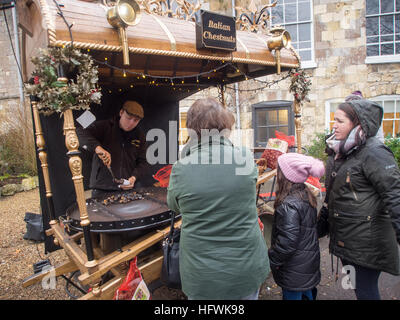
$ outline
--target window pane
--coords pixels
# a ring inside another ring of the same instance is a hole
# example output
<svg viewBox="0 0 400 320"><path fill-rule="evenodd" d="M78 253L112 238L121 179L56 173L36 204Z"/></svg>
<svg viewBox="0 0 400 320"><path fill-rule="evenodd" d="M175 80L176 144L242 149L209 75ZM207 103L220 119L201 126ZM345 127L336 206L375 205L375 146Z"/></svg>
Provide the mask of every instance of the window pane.
<svg viewBox="0 0 400 320"><path fill-rule="evenodd" d="M290 34L292 41L292 42L296 42L298 41L297 36L297 25L290 25L285 27L286 29Z"/></svg>
<svg viewBox="0 0 400 320"><path fill-rule="evenodd" d="M311 39L311 24L309 23L305 24L299 24L299 41L310 41Z"/></svg>
<svg viewBox="0 0 400 320"><path fill-rule="evenodd" d="M278 125L278 115L277 110L272 110L274 111L267 111L267 125L269 126L274 125Z"/></svg>
<svg viewBox="0 0 400 320"><path fill-rule="evenodd" d="M379 43L379 36L373 36L371 37L367 37L367 43Z"/></svg>
<svg viewBox="0 0 400 320"><path fill-rule="evenodd" d="M379 0L366 0L366 15L373 14L379 13Z"/></svg>
<svg viewBox="0 0 400 320"><path fill-rule="evenodd" d="M393 39L393 35L388 35L386 36L381 36L381 40L382 44L384 42L393 42L394 38Z"/></svg>
<svg viewBox="0 0 400 320"><path fill-rule="evenodd" d="M266 121L266 111L264 110L261 110L257 111L257 126L266 126L267 122Z"/></svg>
<svg viewBox="0 0 400 320"><path fill-rule="evenodd" d="M396 113L395 115L396 119L400 119L400 100L397 100L396 103Z"/></svg>
<svg viewBox="0 0 400 320"><path fill-rule="evenodd" d="M311 42L309 41L305 41L307 42L300 42L299 45L299 49L306 49L311 48Z"/></svg>
<svg viewBox="0 0 400 320"><path fill-rule="evenodd" d="M284 2L285 4L290 3L296 3L297 0L284 0Z"/></svg>
<svg viewBox="0 0 400 320"><path fill-rule="evenodd" d="M377 17L367 17L366 20L366 32L367 36L371 36L378 35L379 33L379 18Z"/></svg>
<svg viewBox="0 0 400 320"><path fill-rule="evenodd" d="M382 16L380 20L381 35L382 34L393 34L394 29L393 20L393 15L388 15L390 16Z"/></svg>
<svg viewBox="0 0 400 320"><path fill-rule="evenodd" d="M399 136L400 134L400 120L396 120L395 123L395 136Z"/></svg>
<svg viewBox="0 0 400 320"><path fill-rule="evenodd" d="M398 33L400 32L400 15L395 15L395 32Z"/></svg>
<svg viewBox="0 0 400 320"><path fill-rule="evenodd" d="M306 21L311 19L310 15L311 11L310 7L310 3L309 2L307 3L300 3L298 4L299 16L299 21Z"/></svg>
<svg viewBox="0 0 400 320"><path fill-rule="evenodd" d="M391 120L385 120L387 121L383 121L382 124L383 128L384 136L389 135L387 134L393 135L393 121Z"/></svg>
<svg viewBox="0 0 400 320"><path fill-rule="evenodd" d="M367 47L367 56L375 56L379 55L379 46L377 45L370 45L368 46Z"/></svg>
<svg viewBox="0 0 400 320"><path fill-rule="evenodd" d="M394 118L395 106L395 101L391 100L393 101L384 101L383 106L384 104L384 119L392 119Z"/></svg>
<svg viewBox="0 0 400 320"><path fill-rule="evenodd" d="M288 110L281 110L277 111L279 112L279 125L287 125L288 123Z"/></svg>
<svg viewBox="0 0 400 320"><path fill-rule="evenodd" d="M391 0L383 0L385 1L381 1L381 13L389 13L394 11L394 2Z"/></svg>
<svg viewBox="0 0 400 320"><path fill-rule="evenodd" d="M396 54L400 54L400 42L396 42L395 44Z"/></svg>
<svg viewBox="0 0 400 320"><path fill-rule="evenodd" d="M396 0L396 10L397 12L400 11L400 0Z"/></svg>
<svg viewBox="0 0 400 320"><path fill-rule="evenodd" d="M281 5L277 5L276 7L272 8L272 13L271 11L272 19L272 23L275 24L282 24L283 22L283 6Z"/></svg>
<svg viewBox="0 0 400 320"><path fill-rule="evenodd" d="M311 60L311 50L303 50L305 51L300 51L299 53L302 60L306 61L307 60Z"/></svg>
<svg viewBox="0 0 400 320"><path fill-rule="evenodd" d="M269 127L268 130L268 134L267 138L269 139L270 138L274 138L275 136L275 131L279 128L275 127Z"/></svg>
<svg viewBox="0 0 400 320"><path fill-rule="evenodd" d="M286 127L281 127L277 128L277 131L279 131L287 135L289 135L288 131L288 127L284 126ZM275 137L275 132L274 135Z"/></svg>
<svg viewBox="0 0 400 320"><path fill-rule="evenodd" d="M297 10L296 5L294 5L290 4L285 7L285 23L292 22L296 22L297 20Z"/></svg>
<svg viewBox="0 0 400 320"><path fill-rule="evenodd" d="M382 44L381 47L381 55L393 55L394 53L394 45L392 44Z"/></svg>
<svg viewBox="0 0 400 320"><path fill-rule="evenodd" d="M267 141L267 128L266 128L261 127L257 128L257 138L256 142L258 143L262 143Z"/></svg>

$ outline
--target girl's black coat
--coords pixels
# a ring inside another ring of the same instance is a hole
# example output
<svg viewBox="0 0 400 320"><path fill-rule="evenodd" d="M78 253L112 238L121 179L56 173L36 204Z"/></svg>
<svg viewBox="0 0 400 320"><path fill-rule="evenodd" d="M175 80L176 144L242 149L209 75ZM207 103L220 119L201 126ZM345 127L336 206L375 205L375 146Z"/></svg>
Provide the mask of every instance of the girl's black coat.
<svg viewBox="0 0 400 320"><path fill-rule="evenodd" d="M279 207L275 211L271 242L271 248L269 252L270 263L275 282L283 289L297 291L303 291L311 289L318 285L321 279L320 266L320 251L316 226L317 222L317 212L309 203L289 195Z"/></svg>

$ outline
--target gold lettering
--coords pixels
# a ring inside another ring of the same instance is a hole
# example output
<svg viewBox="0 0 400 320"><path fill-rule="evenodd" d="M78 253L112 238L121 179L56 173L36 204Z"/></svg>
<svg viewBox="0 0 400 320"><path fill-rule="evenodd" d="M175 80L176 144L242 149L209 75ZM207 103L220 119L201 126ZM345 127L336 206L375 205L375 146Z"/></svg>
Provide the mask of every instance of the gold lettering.
<svg viewBox="0 0 400 320"><path fill-rule="evenodd" d="M220 21L217 22L217 23L212 20L209 20L209 24L208 27L210 28L222 30L227 31L231 31L231 29L229 25L225 25Z"/></svg>

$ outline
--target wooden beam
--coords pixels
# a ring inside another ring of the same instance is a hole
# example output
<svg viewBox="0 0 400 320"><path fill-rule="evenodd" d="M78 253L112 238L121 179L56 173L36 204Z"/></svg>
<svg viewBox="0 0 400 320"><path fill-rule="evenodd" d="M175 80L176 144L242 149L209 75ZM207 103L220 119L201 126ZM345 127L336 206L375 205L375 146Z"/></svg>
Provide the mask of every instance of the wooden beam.
<svg viewBox="0 0 400 320"><path fill-rule="evenodd" d="M139 267L139 269L146 284L149 284L160 277L163 259L162 251L159 251L152 260L146 263ZM110 300L114 298L115 292L122 283L125 277L121 275L116 277L104 284L101 288L101 295L97 297L91 292L83 296L78 300Z"/></svg>
<svg viewBox="0 0 400 320"><path fill-rule="evenodd" d="M35 274L30 276L23 281L22 286L25 288L39 282L52 271L55 272L55 276L59 276L68 273L77 271L79 269L75 263L70 260L55 266L54 270L52 269L46 269L46 271L42 271L41 273Z"/></svg>
<svg viewBox="0 0 400 320"><path fill-rule="evenodd" d="M83 251L77 244L69 235L65 234L63 229L57 224L51 226L54 235L59 244L65 251L68 256L78 267L81 273L87 272L85 265L87 263L87 259L86 255Z"/></svg>
<svg viewBox="0 0 400 320"><path fill-rule="evenodd" d="M169 226L163 229L155 231L144 236L139 238L130 244L127 245L122 248L122 252L117 251L110 254L106 256L98 261L98 270L90 274L87 272L82 272L79 278L83 285L86 285L94 282L100 278L104 274L114 267L123 262L130 260L139 254L139 253L155 244L163 239L170 231L170 227ZM175 227L179 227L181 225L181 221L175 222Z"/></svg>
<svg viewBox="0 0 400 320"><path fill-rule="evenodd" d="M262 174L258 177L256 185L259 185L269 180L275 176L277 172L277 169L276 169L269 171Z"/></svg>

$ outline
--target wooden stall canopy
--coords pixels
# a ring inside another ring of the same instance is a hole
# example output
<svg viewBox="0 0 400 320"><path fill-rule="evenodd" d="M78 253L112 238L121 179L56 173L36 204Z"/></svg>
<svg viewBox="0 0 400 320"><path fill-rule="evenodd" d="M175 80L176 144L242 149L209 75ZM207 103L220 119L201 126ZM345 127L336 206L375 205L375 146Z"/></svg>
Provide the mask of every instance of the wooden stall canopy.
<svg viewBox="0 0 400 320"><path fill-rule="evenodd" d="M119 41L118 32L108 23L106 15L106 7L98 3L74 0L58 0L67 22L73 24L72 31L74 47L83 49L89 52L96 60L104 62L106 58L108 63L128 71L128 77L120 70L112 69L107 66L99 65L100 86L119 86L129 85L129 72L143 73L156 76L175 77L192 75L212 70L224 63L232 63L232 68L224 68L210 74L204 79L188 79L187 86L199 80L209 85L224 83L231 83L243 80L247 77L257 77L276 73L276 60L273 52L268 49L267 42L270 36L237 30L237 50L233 52L206 49L196 50L196 43L195 22L182 20L147 13L141 10L141 20L137 25L126 28L130 57L130 66L124 67L122 63L122 48ZM68 45L71 41L68 28L61 16L57 14L57 8L53 0L22 0L17 2L19 18L19 24L23 31L22 51L24 64L23 69L26 82L33 71L33 66L29 58L37 54L36 49L40 47ZM294 50L283 48L281 52L281 66L283 71L299 66L299 61Z"/></svg>

